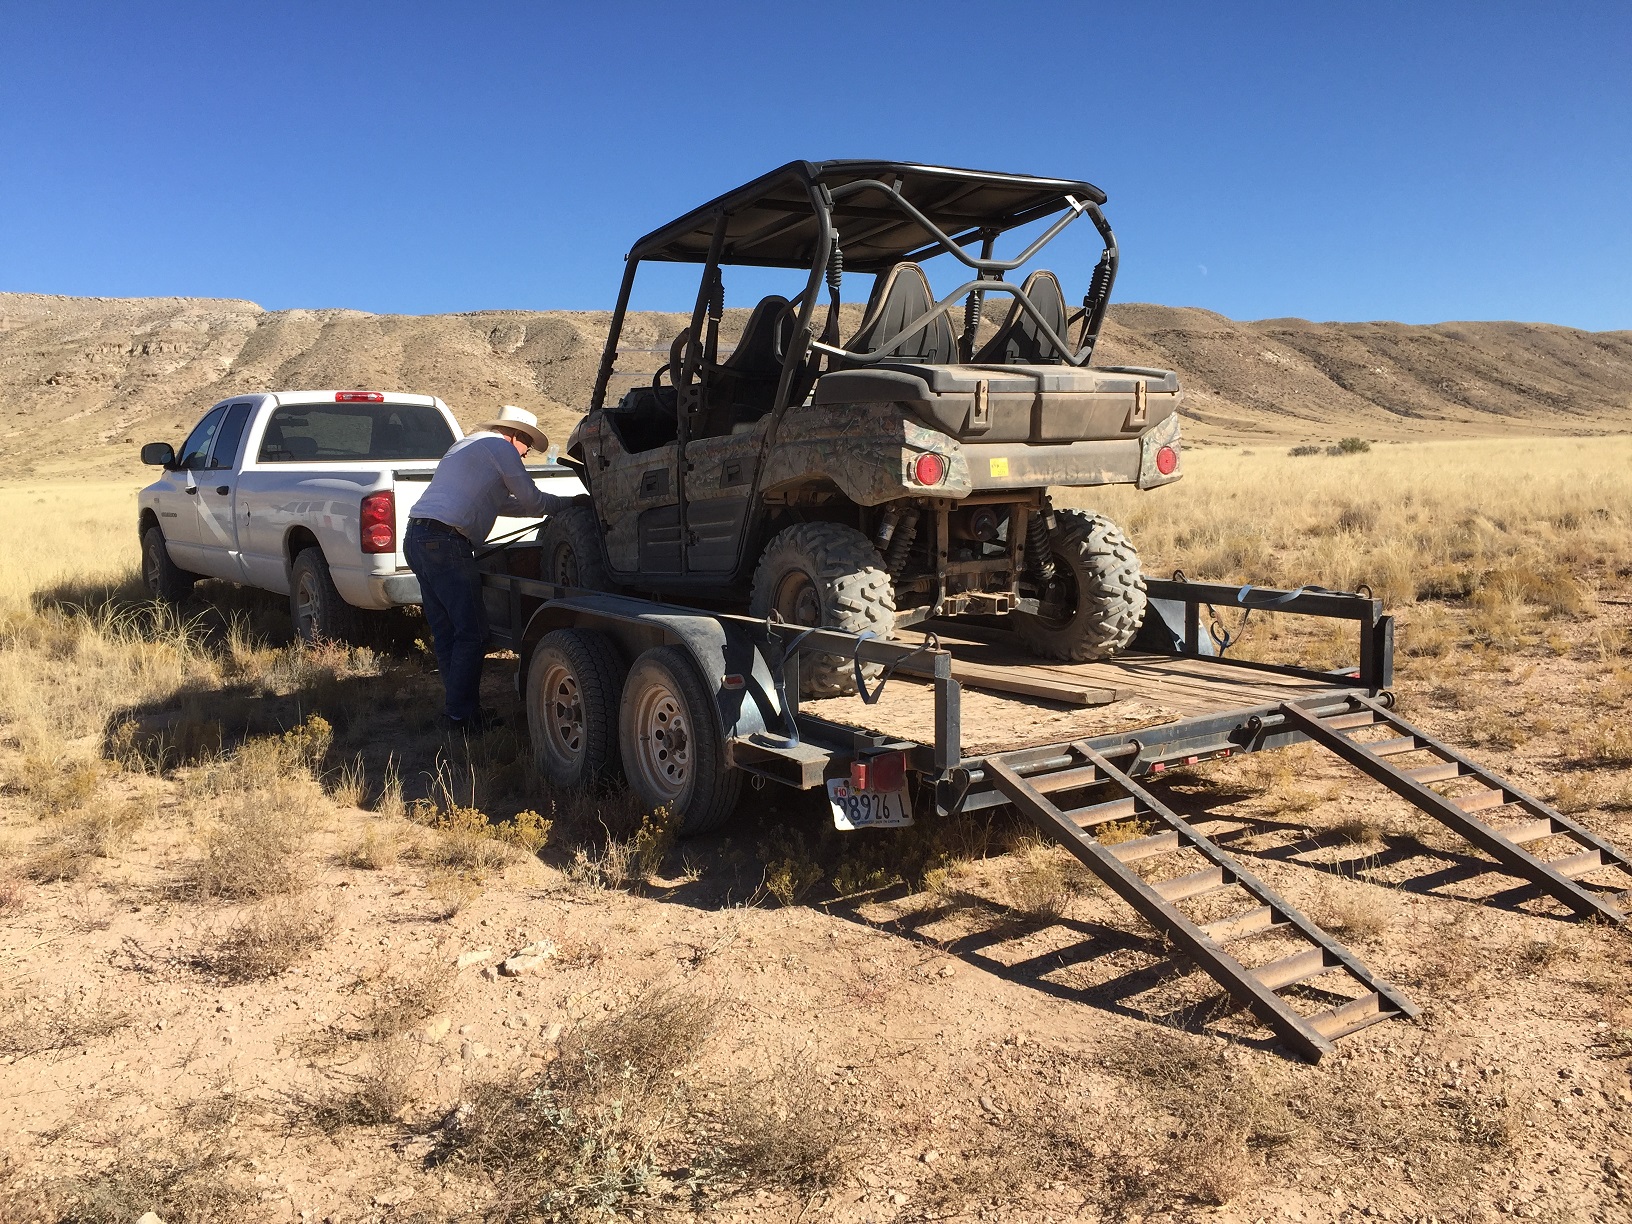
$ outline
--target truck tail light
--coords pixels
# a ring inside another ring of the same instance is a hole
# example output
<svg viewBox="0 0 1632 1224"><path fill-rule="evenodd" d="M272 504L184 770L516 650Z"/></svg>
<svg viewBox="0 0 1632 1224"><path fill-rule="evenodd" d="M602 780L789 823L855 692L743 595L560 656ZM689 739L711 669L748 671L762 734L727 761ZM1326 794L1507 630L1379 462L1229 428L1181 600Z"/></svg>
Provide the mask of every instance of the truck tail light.
<svg viewBox="0 0 1632 1224"><path fill-rule="evenodd" d="M939 453L925 452L918 457L914 464L913 471L914 478L918 484L928 486L938 485L945 478L947 467L946 461Z"/></svg>
<svg viewBox="0 0 1632 1224"><path fill-rule="evenodd" d="M370 494L364 497L361 504L360 525L361 551L366 554L393 553L396 549L396 520L393 491L383 491Z"/></svg>
<svg viewBox="0 0 1632 1224"><path fill-rule="evenodd" d="M383 393L371 391L340 391L335 394L335 403L381 403L385 400Z"/></svg>
<svg viewBox="0 0 1632 1224"><path fill-rule="evenodd" d="M1171 475L1177 466L1178 458L1176 450L1171 446L1164 445L1156 452L1155 461L1158 472L1163 475Z"/></svg>

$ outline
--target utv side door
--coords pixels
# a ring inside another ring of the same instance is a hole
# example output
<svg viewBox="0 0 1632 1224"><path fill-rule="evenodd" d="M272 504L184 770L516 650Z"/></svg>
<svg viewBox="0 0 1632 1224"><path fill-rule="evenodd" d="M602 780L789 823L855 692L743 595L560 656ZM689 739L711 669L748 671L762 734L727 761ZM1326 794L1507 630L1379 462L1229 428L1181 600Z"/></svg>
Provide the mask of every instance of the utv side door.
<svg viewBox="0 0 1632 1224"><path fill-rule="evenodd" d="M597 414L587 425L582 439L595 506L606 528L605 545L609 564L618 575L677 575L681 569L681 532L677 457L678 447L672 432L672 407L667 431L656 411L661 404L638 402L630 412L621 408Z"/></svg>
<svg viewBox="0 0 1632 1224"><path fill-rule="evenodd" d="M686 447L686 542L688 571L699 573L728 573L736 568L742 536L748 524L761 447L770 417L763 417L757 423L728 434L691 440Z"/></svg>

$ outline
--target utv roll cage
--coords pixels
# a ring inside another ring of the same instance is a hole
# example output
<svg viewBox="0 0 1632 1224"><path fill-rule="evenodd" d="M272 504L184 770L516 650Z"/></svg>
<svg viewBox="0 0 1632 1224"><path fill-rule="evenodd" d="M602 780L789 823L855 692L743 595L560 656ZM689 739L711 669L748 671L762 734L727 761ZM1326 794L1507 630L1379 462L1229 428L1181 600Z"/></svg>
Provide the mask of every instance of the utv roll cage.
<svg viewBox="0 0 1632 1224"><path fill-rule="evenodd" d="M1088 365L1102 326L1119 259L1115 236L1099 207L1108 197L1092 183L885 161L840 160L820 162L795 161L709 202L640 239L630 251L592 396L591 409L603 409L636 272L641 262L702 263L703 271L679 369L671 372L682 420L701 405L697 377L703 363L714 361L723 300L722 265L809 269L807 287L786 308L796 311L771 412L786 408L795 385L808 389L821 356L850 367L896 359L895 350L964 301L964 325L956 341L957 360L969 362L986 295L1008 294L1054 361L1079 367ZM901 322L892 335L880 339L872 328L863 352L838 346L839 289L845 268L875 274L945 252L975 272L975 277ZM1024 264L1084 213L1092 220L1105 245L1078 313L1050 318L1007 273ZM993 258L994 243L1002 233L1057 214L1064 214L1013 260ZM829 310L820 335L812 324L823 280L828 288ZM1082 328L1074 347L1062 333L1079 320Z"/></svg>

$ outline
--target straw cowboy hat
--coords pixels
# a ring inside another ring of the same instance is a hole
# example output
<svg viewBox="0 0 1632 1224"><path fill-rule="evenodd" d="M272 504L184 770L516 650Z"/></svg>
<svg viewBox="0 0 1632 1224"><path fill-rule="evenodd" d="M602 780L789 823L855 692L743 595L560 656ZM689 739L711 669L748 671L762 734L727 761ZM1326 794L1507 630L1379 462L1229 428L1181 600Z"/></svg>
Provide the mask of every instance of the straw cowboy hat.
<svg viewBox="0 0 1632 1224"><path fill-rule="evenodd" d="M475 425L471 432L501 430L519 433L528 438L533 449L546 450L549 445L549 437L539 426L535 414L516 406L506 405L501 407L498 417Z"/></svg>

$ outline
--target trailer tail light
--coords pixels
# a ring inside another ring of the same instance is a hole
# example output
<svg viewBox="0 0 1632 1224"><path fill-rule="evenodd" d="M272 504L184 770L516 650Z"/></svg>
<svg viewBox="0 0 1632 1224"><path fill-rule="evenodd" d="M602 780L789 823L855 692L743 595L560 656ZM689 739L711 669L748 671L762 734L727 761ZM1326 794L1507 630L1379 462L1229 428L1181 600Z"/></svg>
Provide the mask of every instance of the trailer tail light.
<svg viewBox="0 0 1632 1224"><path fill-rule="evenodd" d="M905 787L906 758L903 752L887 752L867 759L852 762L850 769L851 784L856 790L899 791Z"/></svg>
<svg viewBox="0 0 1632 1224"><path fill-rule="evenodd" d="M370 391L343 391L335 393L335 403L381 403L385 400L383 393Z"/></svg>
<svg viewBox="0 0 1632 1224"><path fill-rule="evenodd" d="M370 494L364 497L361 504L360 527L361 551L366 554L392 553L396 551L396 520L393 491L383 491Z"/></svg>
<svg viewBox="0 0 1632 1224"><path fill-rule="evenodd" d="M946 460L939 454L932 452L925 452L918 457L913 466L913 477L919 485L932 486L941 483L945 477L947 469Z"/></svg>
<svg viewBox="0 0 1632 1224"><path fill-rule="evenodd" d="M1155 462L1158 472L1164 476L1171 475L1178 465L1178 456L1176 451L1172 446L1164 445L1158 449L1155 458Z"/></svg>

